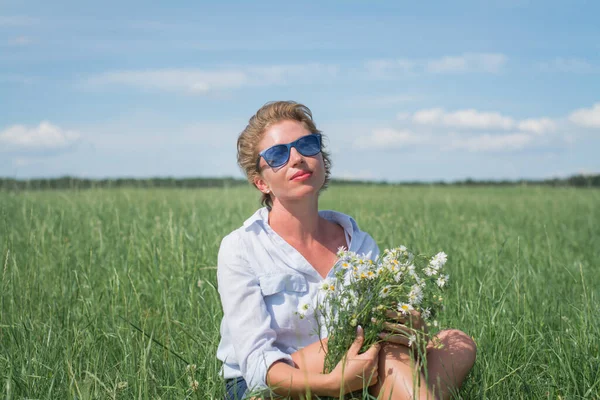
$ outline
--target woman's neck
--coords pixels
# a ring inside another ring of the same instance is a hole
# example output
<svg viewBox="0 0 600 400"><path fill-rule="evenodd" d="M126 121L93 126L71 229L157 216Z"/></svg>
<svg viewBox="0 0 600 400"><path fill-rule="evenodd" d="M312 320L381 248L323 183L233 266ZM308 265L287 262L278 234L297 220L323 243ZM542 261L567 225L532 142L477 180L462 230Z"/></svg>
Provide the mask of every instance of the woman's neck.
<svg viewBox="0 0 600 400"><path fill-rule="evenodd" d="M272 229L284 238L298 243L307 245L320 238L323 228L323 223L318 213L318 203L315 198L315 201L307 202L309 201L283 204L277 201L273 204L274 205L269 213L268 222Z"/></svg>

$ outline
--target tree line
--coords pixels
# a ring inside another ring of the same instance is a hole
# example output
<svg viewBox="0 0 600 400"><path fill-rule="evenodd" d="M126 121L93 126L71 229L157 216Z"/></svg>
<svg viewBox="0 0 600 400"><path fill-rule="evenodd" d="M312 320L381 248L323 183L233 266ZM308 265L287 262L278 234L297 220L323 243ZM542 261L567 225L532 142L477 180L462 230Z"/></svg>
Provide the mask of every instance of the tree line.
<svg viewBox="0 0 600 400"><path fill-rule="evenodd" d="M219 188L248 185L247 180L230 177L218 178L207 178L203 177L187 178L160 177L148 178L131 178L93 179L65 176L57 178L18 179L6 178L0 178L0 190L9 191L34 190L51 190L109 188ZM345 185L430 185L453 186L504 186L527 185L539 185L557 187L600 187L600 174L593 175L575 175L565 178L556 178L537 180L526 179L516 180L478 180L469 178L450 182L442 181L425 182L421 181L391 182L383 181L331 179L330 186Z"/></svg>

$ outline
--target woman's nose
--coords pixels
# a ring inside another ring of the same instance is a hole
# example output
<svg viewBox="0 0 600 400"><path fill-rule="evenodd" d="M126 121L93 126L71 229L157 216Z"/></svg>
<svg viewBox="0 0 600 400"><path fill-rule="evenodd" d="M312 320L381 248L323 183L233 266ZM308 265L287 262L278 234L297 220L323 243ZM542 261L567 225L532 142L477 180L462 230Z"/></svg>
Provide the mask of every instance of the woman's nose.
<svg viewBox="0 0 600 400"><path fill-rule="evenodd" d="M290 166L294 166L304 162L304 159L302 155L298 152L296 148L292 147L290 150L290 158L289 160Z"/></svg>

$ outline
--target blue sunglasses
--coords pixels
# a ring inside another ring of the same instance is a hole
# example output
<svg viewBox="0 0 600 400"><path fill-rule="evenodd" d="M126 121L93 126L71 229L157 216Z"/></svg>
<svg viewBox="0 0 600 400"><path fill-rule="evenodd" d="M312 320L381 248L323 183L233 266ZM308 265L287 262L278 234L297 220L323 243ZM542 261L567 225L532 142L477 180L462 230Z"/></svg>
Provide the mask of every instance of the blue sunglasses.
<svg viewBox="0 0 600 400"><path fill-rule="evenodd" d="M259 153L256 165L257 171L260 171L260 158L263 157L268 165L272 168L276 168L285 165L289 160L291 147L294 147L302 156L313 156L321 152L321 133L313 133L302 137L293 142L286 144L279 144L266 149Z"/></svg>

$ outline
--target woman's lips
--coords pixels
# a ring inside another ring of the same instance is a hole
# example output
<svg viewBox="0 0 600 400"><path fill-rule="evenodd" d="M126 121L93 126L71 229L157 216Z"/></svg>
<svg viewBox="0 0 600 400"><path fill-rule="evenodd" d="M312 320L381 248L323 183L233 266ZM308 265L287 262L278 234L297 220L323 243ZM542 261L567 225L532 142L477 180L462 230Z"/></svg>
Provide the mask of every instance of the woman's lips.
<svg viewBox="0 0 600 400"><path fill-rule="evenodd" d="M291 179L294 181L302 181L308 179L313 174L309 172L305 173L304 173L293 178Z"/></svg>

